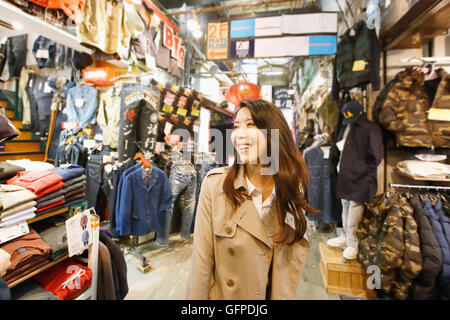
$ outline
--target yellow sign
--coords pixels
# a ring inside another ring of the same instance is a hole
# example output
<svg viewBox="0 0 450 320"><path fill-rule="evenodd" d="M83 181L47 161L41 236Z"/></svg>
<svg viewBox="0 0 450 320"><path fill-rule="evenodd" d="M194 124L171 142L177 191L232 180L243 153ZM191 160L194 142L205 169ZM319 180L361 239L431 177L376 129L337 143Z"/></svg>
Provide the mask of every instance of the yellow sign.
<svg viewBox="0 0 450 320"><path fill-rule="evenodd" d="M229 22L224 22L222 23L208 23L207 42L207 60L224 60L228 58L228 44Z"/></svg>
<svg viewBox="0 0 450 320"><path fill-rule="evenodd" d="M356 60L358 61L354 61L353 67L352 71L361 71L365 70L366 66L369 63L363 60Z"/></svg>
<svg viewBox="0 0 450 320"><path fill-rule="evenodd" d="M430 120L449 121L450 121L450 109L445 109L431 108L430 110L429 108L428 119Z"/></svg>
<svg viewBox="0 0 450 320"><path fill-rule="evenodd" d="M162 110L167 113L172 113L173 109L173 107L166 104L164 104Z"/></svg>
<svg viewBox="0 0 450 320"><path fill-rule="evenodd" d="M177 110L177 114L182 116L186 116L188 110L186 109L180 108Z"/></svg>

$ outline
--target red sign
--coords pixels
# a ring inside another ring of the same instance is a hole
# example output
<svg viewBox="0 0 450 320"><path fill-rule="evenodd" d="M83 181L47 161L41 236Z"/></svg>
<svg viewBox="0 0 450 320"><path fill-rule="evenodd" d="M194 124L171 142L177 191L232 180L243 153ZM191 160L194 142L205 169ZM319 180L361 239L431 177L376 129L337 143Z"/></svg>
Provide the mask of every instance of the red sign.
<svg viewBox="0 0 450 320"><path fill-rule="evenodd" d="M89 83L97 85L110 85L114 84L115 73L114 69L108 67L105 67L101 68L87 68L82 70L83 80L85 83Z"/></svg>
<svg viewBox="0 0 450 320"><path fill-rule="evenodd" d="M164 22L163 27L163 43L165 47L171 50L171 56L177 59L179 68L184 69L185 55L186 50L182 43L183 42L182 38L176 36L174 30Z"/></svg>

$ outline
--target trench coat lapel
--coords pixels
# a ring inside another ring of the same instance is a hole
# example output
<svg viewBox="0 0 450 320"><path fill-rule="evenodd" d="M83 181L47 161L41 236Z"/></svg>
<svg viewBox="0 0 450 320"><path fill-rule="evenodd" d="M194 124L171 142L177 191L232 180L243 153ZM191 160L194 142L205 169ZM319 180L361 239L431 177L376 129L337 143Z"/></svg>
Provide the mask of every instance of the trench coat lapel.
<svg viewBox="0 0 450 320"><path fill-rule="evenodd" d="M272 243L269 238L263 224L253 203L252 199L246 199L237 209L233 215L232 220L243 229L264 243L270 248L272 248ZM248 188L245 177L243 166L241 166L238 175L234 181L234 185L235 189L244 188L248 191Z"/></svg>

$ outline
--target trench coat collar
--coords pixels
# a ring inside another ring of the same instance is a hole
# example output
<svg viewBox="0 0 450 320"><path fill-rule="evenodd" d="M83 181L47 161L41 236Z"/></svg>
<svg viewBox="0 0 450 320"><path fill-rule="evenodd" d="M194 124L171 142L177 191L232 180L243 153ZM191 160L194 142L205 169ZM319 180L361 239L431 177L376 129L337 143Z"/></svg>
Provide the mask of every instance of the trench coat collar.
<svg viewBox="0 0 450 320"><path fill-rule="evenodd" d="M232 217L233 221L242 228L271 248L273 247L273 243L269 238L262 221L253 203L252 199L246 198L242 204L237 208ZM248 191L248 187L245 176L244 168L245 167L241 165L237 176L234 181L234 185L235 189L244 188Z"/></svg>

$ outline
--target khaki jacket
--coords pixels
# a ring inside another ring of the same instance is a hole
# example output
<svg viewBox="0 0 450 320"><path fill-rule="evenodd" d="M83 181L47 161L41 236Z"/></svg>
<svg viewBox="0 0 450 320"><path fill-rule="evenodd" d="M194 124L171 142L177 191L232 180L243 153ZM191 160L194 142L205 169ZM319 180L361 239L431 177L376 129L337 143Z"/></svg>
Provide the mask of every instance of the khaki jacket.
<svg viewBox="0 0 450 320"><path fill-rule="evenodd" d="M227 201L222 187L228 168L224 167L211 170L203 182L196 215L192 261L192 266L187 293L187 299L261 300L266 298L266 288L268 284L268 272L273 258L273 265L271 279L271 290L270 299L294 299L302 275L309 250L309 244L306 238L292 245L274 243L268 236L261 219L253 204L252 200L245 200L237 210L233 211L231 204ZM247 185L243 170L241 169L234 183L236 189L243 188L247 189Z"/></svg>

